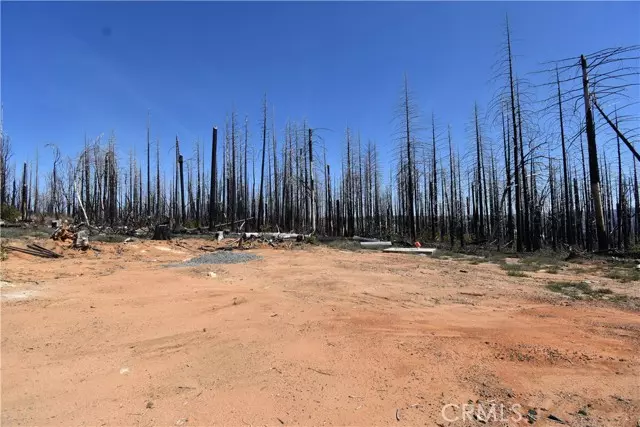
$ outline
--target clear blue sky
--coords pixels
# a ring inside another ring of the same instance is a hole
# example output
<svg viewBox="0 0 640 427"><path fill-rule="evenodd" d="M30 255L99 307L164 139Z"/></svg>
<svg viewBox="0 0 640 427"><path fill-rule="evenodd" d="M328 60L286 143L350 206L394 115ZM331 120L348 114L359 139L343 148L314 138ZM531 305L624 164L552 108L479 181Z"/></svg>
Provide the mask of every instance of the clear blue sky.
<svg viewBox="0 0 640 427"><path fill-rule="evenodd" d="M540 68L539 62L573 56L607 47L640 43L640 3L604 2L600 3L514 2L311 3L125 2L1 2L2 92L5 131L12 137L16 161L32 160L38 145L44 162L51 158L43 144L57 142L65 155L77 155L86 133L90 138L114 130L124 160L131 146L140 154L144 148L147 109L151 110L152 139L160 138L164 158L177 133L187 151L198 136L209 144L212 124L223 128L225 116L235 106L240 118L249 117L254 144L258 145L262 93L267 92L275 113L280 136L286 119L307 119L311 127L332 129L322 133L330 152L329 158L337 167L346 125L377 142L382 154L390 154L394 115L405 71L427 124L432 110L441 125L452 124L456 144L467 144L467 127L476 100L484 109L496 88L491 69L504 41L504 19L508 12L513 34L517 73L522 75Z"/></svg>

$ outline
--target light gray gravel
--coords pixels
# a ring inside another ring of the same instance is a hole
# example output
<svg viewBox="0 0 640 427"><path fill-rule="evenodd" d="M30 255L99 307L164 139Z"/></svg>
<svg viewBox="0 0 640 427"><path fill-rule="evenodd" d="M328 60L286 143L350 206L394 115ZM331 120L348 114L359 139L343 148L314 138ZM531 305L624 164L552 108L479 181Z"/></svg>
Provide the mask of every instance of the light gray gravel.
<svg viewBox="0 0 640 427"><path fill-rule="evenodd" d="M251 253L228 251L219 251L217 252L208 253L181 263L172 264L166 265L169 267L190 267L211 264L231 264L244 263L249 261L262 259L262 257Z"/></svg>

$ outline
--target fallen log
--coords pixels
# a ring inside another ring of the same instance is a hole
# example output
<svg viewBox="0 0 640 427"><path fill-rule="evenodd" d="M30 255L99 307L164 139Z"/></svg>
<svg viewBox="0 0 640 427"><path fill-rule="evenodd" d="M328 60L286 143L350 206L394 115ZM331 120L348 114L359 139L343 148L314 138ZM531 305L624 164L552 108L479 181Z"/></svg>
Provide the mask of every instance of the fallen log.
<svg viewBox="0 0 640 427"><path fill-rule="evenodd" d="M367 249L375 249L382 248L391 247L391 242L389 241L361 241L360 244L361 247Z"/></svg>
<svg viewBox="0 0 640 427"><path fill-rule="evenodd" d="M377 242L381 240L374 238L369 238L357 236L353 236L352 239L352 240L360 242Z"/></svg>
<svg viewBox="0 0 640 427"><path fill-rule="evenodd" d="M299 240L310 237L310 235L299 234L295 233L284 233L262 232L246 232L242 234L242 238L246 240L249 239L262 238L266 239L283 240Z"/></svg>
<svg viewBox="0 0 640 427"><path fill-rule="evenodd" d="M382 250L385 252L392 253L398 253L421 254L425 254L430 255L434 253L435 253L436 249L434 248L396 248L393 247Z"/></svg>

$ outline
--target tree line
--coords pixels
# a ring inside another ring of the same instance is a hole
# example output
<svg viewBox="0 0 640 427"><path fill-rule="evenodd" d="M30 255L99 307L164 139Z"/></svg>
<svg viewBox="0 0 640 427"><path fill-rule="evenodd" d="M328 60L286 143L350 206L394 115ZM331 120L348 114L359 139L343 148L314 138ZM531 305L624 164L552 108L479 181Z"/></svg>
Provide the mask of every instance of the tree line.
<svg viewBox="0 0 640 427"><path fill-rule="evenodd" d="M640 158L631 141L637 137L637 107L638 46L606 49L577 57L551 61L524 77L539 76L543 82L536 85L517 74L510 30L507 22L504 51L495 76L501 87L484 111L477 103L471 109L467 148L453 141L451 127L441 125L433 112L427 130L405 74L396 113L392 163L383 165L389 153L381 153L376 142L362 141L359 132L349 128L344 131L341 160L338 166L328 164L321 128L314 128L306 121L288 121L278 133L266 94L263 99L259 138L251 138L248 118L231 111L221 128L211 127L211 142L197 141L189 147L177 137L171 148L171 170L161 169L161 143L151 139L151 123L148 119L145 149L142 159L132 152L123 157L114 134L86 140L80 154L65 158L56 144L46 144L38 150L52 150L53 164L41 166L38 153L33 160L18 165L13 158L10 136L0 133L0 194L3 219L14 215L26 220L46 215L65 216L100 227L138 227L169 222L174 229L187 228L297 231L332 236L372 236L441 243L457 247L481 244L501 250L534 251L543 248L601 250L616 248L630 250L640 239L640 198L636 163ZM544 93L546 99L534 99L533 93ZM38 178L45 168L44 180Z"/></svg>

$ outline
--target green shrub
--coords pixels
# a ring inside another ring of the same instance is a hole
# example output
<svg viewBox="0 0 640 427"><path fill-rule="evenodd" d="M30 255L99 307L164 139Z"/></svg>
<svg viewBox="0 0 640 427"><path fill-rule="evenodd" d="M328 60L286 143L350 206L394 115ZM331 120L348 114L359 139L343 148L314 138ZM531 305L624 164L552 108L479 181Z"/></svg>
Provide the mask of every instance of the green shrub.
<svg viewBox="0 0 640 427"><path fill-rule="evenodd" d="M0 209L0 219L4 220L8 222L14 222L20 219L21 215L20 211L16 208L12 206L8 205L2 205Z"/></svg>

